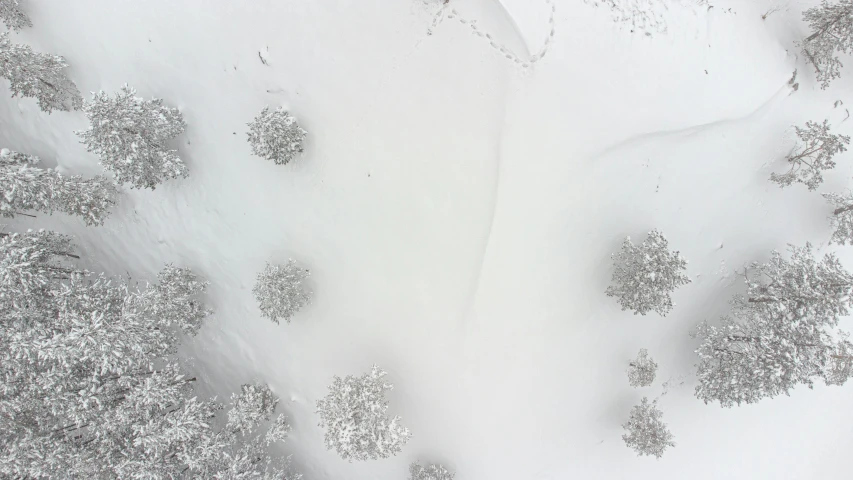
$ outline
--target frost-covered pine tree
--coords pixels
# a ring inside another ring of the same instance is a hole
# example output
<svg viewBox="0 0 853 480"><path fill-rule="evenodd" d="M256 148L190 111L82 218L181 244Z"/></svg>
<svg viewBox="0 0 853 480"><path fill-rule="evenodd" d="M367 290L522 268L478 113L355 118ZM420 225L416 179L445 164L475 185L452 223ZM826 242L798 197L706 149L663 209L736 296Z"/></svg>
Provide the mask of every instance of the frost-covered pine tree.
<svg viewBox="0 0 853 480"><path fill-rule="evenodd" d="M283 107L273 110L266 106L255 118L252 122L248 123L249 128L248 139L253 154L278 164L287 164L298 154L303 152L303 143L307 133Z"/></svg>
<svg viewBox="0 0 853 480"><path fill-rule="evenodd" d="M797 146L785 157L789 165L789 170L782 174L772 173L770 179L783 188L791 185L795 182L801 183L807 186L809 190L815 190L823 181L822 172L834 168L836 164L832 158L839 153L846 151L846 145L850 143L850 137L831 133L828 121L824 120L822 124L808 121L804 128L794 126L799 140Z"/></svg>
<svg viewBox="0 0 853 480"><path fill-rule="evenodd" d="M231 478L298 479L289 469L289 458L270 456L267 443L284 439L290 426L279 416L265 432L260 427L269 420L276 401L261 384L246 388L233 402L237 413L228 415L230 421L223 426L215 420L225 405L199 399L193 392L194 377L187 375L175 354L182 332L195 332L201 319L210 313L199 299L206 285L187 269L167 266L158 277L158 285L132 289L124 279L92 274L76 267L71 238L56 233L41 231L0 235L0 385L0 478Z"/></svg>
<svg viewBox="0 0 853 480"><path fill-rule="evenodd" d="M678 287L690 283L690 279L684 272L688 263L680 255L678 251L669 252L667 239L657 230L652 230L642 245L634 245L629 236L625 240L620 251L612 256L614 262L613 283L606 291L607 296L616 297L623 310L633 310L635 314L644 315L653 310L664 317L673 306L670 294Z"/></svg>
<svg viewBox="0 0 853 480"><path fill-rule="evenodd" d="M29 46L12 43L9 38L9 32L0 34L0 76L10 81L10 89L13 97L35 97L41 110L50 113L54 110L67 111L82 108L82 96L74 83L63 73L63 69L68 66L63 57L56 55L34 52Z"/></svg>
<svg viewBox="0 0 853 480"><path fill-rule="evenodd" d="M648 455L660 458L668 447L674 447L673 436L662 419L663 412L657 408L657 400L649 402L647 398L643 397L640 404L633 407L628 422L622 425L627 432L622 437L628 447L632 448L639 456Z"/></svg>
<svg viewBox="0 0 853 480"><path fill-rule="evenodd" d="M820 5L807 9L803 14L804 20L808 23L812 33L804 39L801 45L804 55L815 68L817 79L823 89L827 88L832 80L840 77L842 65L839 55L853 53L853 0L840 0L833 2L823 0Z"/></svg>
<svg viewBox="0 0 853 480"><path fill-rule="evenodd" d="M416 462L410 464L410 476L409 480L454 480L455 474L452 473L441 464L432 464L425 466L423 466Z"/></svg>
<svg viewBox="0 0 853 480"><path fill-rule="evenodd" d="M118 192L113 182L101 175L87 180L79 176L64 176L54 170L35 167L40 161L38 157L2 149L0 155L0 215L11 218L22 211L33 210L50 214L56 211L82 217L87 225L102 225L116 202Z"/></svg>
<svg viewBox="0 0 853 480"><path fill-rule="evenodd" d="M400 452L411 436L409 430L401 425L399 416L391 417L387 414L388 404L386 393L394 387L383 379L388 374L375 365L370 372L358 377L350 375L344 378L335 377L327 395L322 399L317 401L317 412L320 417L320 426L325 428L325 444L328 449L334 449L344 459L361 461L371 459L387 458Z"/></svg>
<svg viewBox="0 0 853 480"><path fill-rule="evenodd" d="M20 2L17 0L0 0L0 18L9 30L17 31L24 27L31 27L32 23L29 18L20 7Z"/></svg>
<svg viewBox="0 0 853 480"><path fill-rule="evenodd" d="M136 90L126 84L112 98L103 91L93 94L93 99L82 107L90 122L90 127L86 130L76 132L89 151L98 155L100 164L114 173L118 183L130 183L132 188L147 188L154 190L157 185L168 179L188 177L188 168L178 155L177 151L168 147L169 140L184 132L186 125L179 110L164 106L162 99L145 100L136 96Z"/></svg>
<svg viewBox="0 0 853 480"><path fill-rule="evenodd" d="M648 354L647 349L640 349L636 359L630 362L627 371L630 386L635 387L643 387L651 385L655 378L658 365Z"/></svg>
<svg viewBox="0 0 853 480"><path fill-rule="evenodd" d="M253 291L263 317L267 318L278 324L281 319L289 323L294 314L311 301L311 293L305 290L303 284L310 272L297 266L295 260L289 260L285 266L274 265L267 263L264 270L258 275Z"/></svg>
<svg viewBox="0 0 853 480"><path fill-rule="evenodd" d="M848 192L844 194L836 194L832 193L822 194L827 201L835 207L831 216L830 221L833 228L833 233L830 242L842 245L848 244L853 245L853 192Z"/></svg>
<svg viewBox="0 0 853 480"><path fill-rule="evenodd" d="M698 383L694 394L706 403L717 401L724 407L756 402L790 392L795 386L803 384L812 387L816 378L821 378L828 384L843 384L849 377L852 346L844 333L837 329L839 318L849 314L853 289L853 277L843 268L834 255L828 254L820 260L814 258L810 244L803 247L790 246L790 260L785 259L780 252L773 251L767 264L753 263L744 273L747 290L746 295L734 297L732 314L723 318L719 327L702 323L694 335L703 341L696 351L700 360L697 371Z"/></svg>

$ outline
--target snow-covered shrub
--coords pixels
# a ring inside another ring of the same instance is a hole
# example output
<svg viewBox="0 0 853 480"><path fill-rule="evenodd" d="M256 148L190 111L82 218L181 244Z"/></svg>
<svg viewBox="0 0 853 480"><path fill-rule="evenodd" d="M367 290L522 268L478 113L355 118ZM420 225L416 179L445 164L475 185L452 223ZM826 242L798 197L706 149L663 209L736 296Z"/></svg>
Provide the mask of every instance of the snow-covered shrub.
<svg viewBox="0 0 853 480"><path fill-rule="evenodd" d="M853 53L853 0L840 0L833 2L823 0L820 5L807 9L803 14L803 18L809 25L813 33L803 40L801 46L806 59L815 66L816 77L823 89L827 88L831 81L840 77L840 72L842 65L838 55Z"/></svg>
<svg viewBox="0 0 853 480"><path fill-rule="evenodd" d="M248 140L253 154L265 159L270 160L277 164L287 164L299 153L303 153L303 143L307 133L298 124L295 118L282 107L272 111L267 105L248 125L250 129L248 133Z"/></svg>
<svg viewBox="0 0 853 480"><path fill-rule="evenodd" d="M836 164L832 159L836 154L846 151L846 145L850 143L850 136L833 134L829 132L830 127L825 119L822 124L808 121L804 128L795 127L799 142L793 151L787 155L786 159L790 166L789 170L782 174L772 173L770 180L779 184L783 188L795 182L801 183L807 186L809 190L815 190L823 181L822 172L834 168Z"/></svg>
<svg viewBox="0 0 853 480"><path fill-rule="evenodd" d="M455 474L452 473L443 466L439 464L431 464L425 467L416 462L411 464L410 465L410 476L409 480L454 480Z"/></svg>
<svg viewBox="0 0 853 480"><path fill-rule="evenodd" d="M853 192L848 192L842 195L831 193L823 194L827 201L835 207L833 214L829 219L833 228L833 233L830 242L842 245L848 244L853 245Z"/></svg>
<svg viewBox="0 0 853 480"><path fill-rule="evenodd" d="M325 443L327 448L336 450L341 457L349 461L386 458L400 452L411 436L409 430L401 425L399 416L391 417L387 414L388 404L385 394L394 387L383 379L388 374L374 365L371 372L358 377L349 375L345 378L335 377L327 395L317 402L317 412L320 417L319 425L325 428Z"/></svg>
<svg viewBox="0 0 853 480"><path fill-rule="evenodd" d="M638 246L634 245L628 236L623 243L622 250L612 256L614 263L613 284L606 289L607 296L616 297L623 310L633 310L635 314L644 315L652 310L664 317L673 306L670 294L678 287L690 283L689 277L684 273L687 263L677 252L669 252L667 239L658 230L652 230L644 242Z"/></svg>
<svg viewBox="0 0 853 480"><path fill-rule="evenodd" d="M35 52L27 45L13 44L9 38L9 32L0 34L0 76L10 81L10 89L13 98L19 96L36 98L40 109L49 113L55 110L66 111L82 108L82 97L73 81L64 75L62 70L68 66L63 57L56 55Z"/></svg>
<svg viewBox="0 0 853 480"><path fill-rule="evenodd" d="M111 208L115 205L118 192L113 182L102 176L97 176L91 179L84 179L80 176L63 176L54 170L37 168L39 161L38 157L2 149L0 153L0 207L0 215L11 218L22 211L33 210L50 214L57 211L82 217L87 225L101 225L110 213Z"/></svg>
<svg viewBox="0 0 853 480"><path fill-rule="evenodd" d="M655 378L658 365L648 354L647 349L640 349L636 359L630 362L627 371L630 386L635 387L643 387L651 385Z"/></svg>
<svg viewBox="0 0 853 480"><path fill-rule="evenodd" d="M289 323L294 314L311 301L311 293L303 289L303 282L309 275L309 270L298 267L295 261L289 260L285 266L274 265L267 263L264 270L258 275L253 291L263 316L278 324L281 319Z"/></svg>
<svg viewBox="0 0 853 480"><path fill-rule="evenodd" d="M660 458L668 447L674 447L673 436L662 419L663 412L657 408L657 399L649 403L647 398L643 397L640 404L633 407L628 422L622 425L627 432L622 437L628 447L632 448L639 456L650 455Z"/></svg>
<svg viewBox="0 0 853 480"><path fill-rule="evenodd" d="M32 26L32 23L28 17L20 7L18 0L0 0L0 18L6 26L9 29L17 31L24 27L28 27Z"/></svg>
<svg viewBox="0 0 853 480"><path fill-rule="evenodd" d="M848 364L851 359L846 352L853 352L853 345L837 327L840 318L848 315L853 302L853 278L832 254L825 255L822 260L815 259L810 245L803 247L790 246L791 260L784 259L780 252L773 251L769 262L765 264L753 263L743 272L747 290L746 295L734 297L732 315L723 318L719 327L702 323L693 335L703 341L696 351L700 360L697 371L698 384L694 394L706 403L717 401L724 407L756 402L790 392L797 385L812 386L816 378L821 378L828 384L844 384L851 373Z"/></svg>
<svg viewBox="0 0 853 480"><path fill-rule="evenodd" d="M186 305L162 305L169 302L186 303L186 292L198 292L201 282L188 270L168 267L159 280L176 284L132 288L125 279L93 274L77 268L70 237L42 231L0 235L0 362L2 388L0 426L0 478L158 478L299 479L290 469L288 457L273 457L266 448L270 440L284 440L288 427L284 418L277 418L265 434L259 426L271 416L276 400L261 386L244 387L224 425L215 419L225 405L199 399L192 389L196 378L188 376L174 355L182 330L175 327L195 320L161 317L159 312L184 312ZM208 311L202 304L197 310Z"/></svg>
<svg viewBox="0 0 853 480"><path fill-rule="evenodd" d="M168 141L184 132L186 125L179 110L164 106L162 99L145 100L136 96L136 90L125 84L112 98L102 91L93 94L93 99L82 107L90 122L90 127L86 130L76 132L89 151L98 155L100 164L115 174L118 183L131 183L131 188L149 188L154 190L157 185L168 179L188 177L188 169L175 150L168 147Z"/></svg>

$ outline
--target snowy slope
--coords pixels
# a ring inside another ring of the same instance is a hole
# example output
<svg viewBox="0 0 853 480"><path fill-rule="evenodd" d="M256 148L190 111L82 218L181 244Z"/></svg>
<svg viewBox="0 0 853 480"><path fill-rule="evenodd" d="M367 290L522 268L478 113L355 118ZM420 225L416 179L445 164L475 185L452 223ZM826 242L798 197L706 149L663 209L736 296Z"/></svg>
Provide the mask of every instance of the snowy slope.
<svg viewBox="0 0 853 480"><path fill-rule="evenodd" d="M287 448L307 479L400 479L412 460L443 461L463 480L669 478L844 479L853 437L853 386L816 389L728 411L693 399L694 343L687 334L700 320L717 318L738 286L733 270L791 242L824 245L830 234L823 199L796 186L782 191L766 180L792 144L790 125L828 118L844 134L853 130L835 101L852 99L851 74L821 92L791 43L803 33L798 13L810 3L798 3L761 21L769 3L723 0L710 9L682 1L653 12L668 28L649 34L614 21L606 5L555 0L554 35L544 58L525 70L471 31L470 21L519 58L541 50L549 36L549 4L543 0L451 0L453 11L417 0L216 1L30 0L26 5L35 26L16 35L16 40L67 57L80 91L115 90L125 82L182 110L189 127L176 145L192 170L190 178L145 192L127 191L118 209L103 228L86 228L76 219L58 217L16 220L18 227L51 227L76 234L97 268L146 279L168 261L190 266L212 282L210 299L218 315L186 349L214 393L226 394L253 377L271 382L295 426ZM361 374L375 362L390 372L392 408L415 435L400 455L388 460L349 464L324 448L313 407L334 375ZM639 238L656 226L688 260L692 284L677 291L672 315L636 317L602 294L609 281L610 257L626 234ZM101 170L72 132L87 125L82 113L42 114L31 99L9 99L5 84L0 92L0 145L53 160L65 171L92 175ZM315 303L286 326L260 319L250 289L266 260L283 261L290 256L311 269ZM305 156L295 164L281 168L249 154L244 125L266 104L288 106L310 134ZM642 395L658 396L666 379L673 379L660 403L678 445L659 461L637 457L621 443L621 424ZM623 370L642 346L661 364L657 384L646 390L630 389ZM848 152L820 191L846 189L853 170ZM792 94L786 82L799 67L800 90ZM853 268L853 254L840 250L848 268Z"/></svg>

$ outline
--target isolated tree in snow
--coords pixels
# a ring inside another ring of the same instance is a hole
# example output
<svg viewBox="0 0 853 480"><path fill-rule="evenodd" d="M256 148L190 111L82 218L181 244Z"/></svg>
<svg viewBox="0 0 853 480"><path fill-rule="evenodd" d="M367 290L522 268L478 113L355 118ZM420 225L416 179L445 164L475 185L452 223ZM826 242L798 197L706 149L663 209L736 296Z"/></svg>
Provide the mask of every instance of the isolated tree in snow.
<svg viewBox="0 0 853 480"><path fill-rule="evenodd" d="M387 414L388 404L386 393L394 387L383 379L388 374L374 365L371 372L358 377L349 375L343 379L335 376L327 396L317 402L317 412L320 417L320 426L325 428L325 443L327 448L336 450L342 458L350 461L386 458L399 453L410 437L410 431L401 425L399 416L391 417Z"/></svg>
<svg viewBox="0 0 853 480"><path fill-rule="evenodd" d="M186 269L169 266L158 276L158 285L132 289L124 279L95 275L76 267L71 238L51 232L11 233L0 238L0 369L0 478L299 478L288 470L288 458L272 458L267 451L267 441L283 439L288 427L283 419L277 419L264 435L260 425L270 418L272 401L256 402L262 387L246 390L234 401L240 428L232 424L215 428L217 414L224 406L216 402L199 400L191 388L195 378L187 376L174 353L179 342L179 332L195 332L199 320L210 313L198 299L206 285ZM176 317L177 312L187 312L187 316Z"/></svg>
<svg viewBox="0 0 853 480"><path fill-rule="evenodd" d="M830 127L826 119L822 124L808 121L804 128L795 127L796 133L799 139L798 144L793 151L785 157L789 165L789 170L782 174L772 173L770 180L779 184L783 188L797 182L806 185L809 190L815 190L823 181L822 172L834 168L836 164L832 159L836 154L846 151L846 145L850 143L850 136L833 134L829 132Z"/></svg>
<svg viewBox="0 0 853 480"><path fill-rule="evenodd" d="M63 57L56 55L35 52L27 45L14 44L10 41L8 32L0 34L0 76L10 81L10 89L13 97L19 96L36 98L40 109L49 113L55 110L66 111L82 108L82 98L75 84L65 76L62 70L68 66Z"/></svg>
<svg viewBox="0 0 853 480"><path fill-rule="evenodd" d="M82 108L92 124L87 130L76 132L89 151L98 155L101 165L113 172L118 183L130 183L132 188L148 188L154 190L157 185L168 179L188 177L188 168L179 157L177 151L168 147L168 141L184 132L186 125L179 110L164 106L162 99L145 100L136 96L136 90L125 84L112 98L102 91L93 94L93 99Z"/></svg>
<svg viewBox="0 0 853 480"><path fill-rule="evenodd" d="M670 295L677 287L690 283L689 277L684 273L687 263L677 252L669 252L667 239L658 230L652 230L644 242L638 246L634 245L629 236L625 239L621 251L612 256L614 262L613 285L607 288L606 295L617 298L623 310L633 310L635 314L644 315L652 310L664 317L673 307Z"/></svg>
<svg viewBox="0 0 853 480"><path fill-rule="evenodd" d="M627 432L622 437L628 447L632 448L639 456L648 455L660 458L668 447L674 447L673 436L662 419L663 412L657 408L657 399L649 403L647 398L643 397L640 404L633 407L628 422L622 425Z"/></svg>
<svg viewBox="0 0 853 480"><path fill-rule="evenodd" d="M267 263L264 270L258 275L253 291L263 316L278 324L281 319L289 323L295 313L310 302L311 298L310 292L304 291L303 282L309 275L309 270L298 267L295 261L289 260L285 266L274 265Z"/></svg>
<svg viewBox="0 0 853 480"><path fill-rule="evenodd" d="M785 260L779 252L773 251L767 264L752 263L744 272L747 292L734 298L732 314L723 318L719 327L702 323L694 335L703 341L696 352L699 356L697 397L707 403L718 401L724 407L757 402L762 399L789 393L792 388L802 384L812 387L816 378L821 378L828 384L842 384L849 378L852 346L845 334L837 329L839 318L849 314L853 278L832 254L825 255L822 260L814 259L810 244L803 247L790 246L790 260Z"/></svg>
<svg viewBox="0 0 853 480"><path fill-rule="evenodd" d="M17 31L24 27L28 27L32 26L31 21L21 8L18 0L0 0L0 18L7 27L9 29Z"/></svg>
<svg viewBox="0 0 853 480"><path fill-rule="evenodd" d="M296 121L283 107L271 111L267 105L249 124L248 140L253 154L278 164L287 164L299 153L303 153L303 143L307 132L300 127Z"/></svg>
<svg viewBox="0 0 853 480"><path fill-rule="evenodd" d="M804 12L803 17L809 25L812 32L802 43L803 52L807 59L815 67L817 79L825 90L833 79L840 78L840 71L843 66L839 58L840 54L848 54L853 53L853 0L841 0L834 2L823 0L820 5L810 8Z"/></svg>
<svg viewBox="0 0 853 480"><path fill-rule="evenodd" d="M648 354L647 349L640 349L637 358L629 363L627 372L629 380L629 384L633 387L643 387L651 385L655 378L658 365Z"/></svg>
<svg viewBox="0 0 853 480"><path fill-rule="evenodd" d="M84 179L80 176L64 176L54 170L37 168L39 161L38 157L2 149L0 156L0 213L5 217L11 218L22 211L33 210L50 214L56 211L82 217L87 225L101 225L109 214L111 209L115 205L118 192L114 184L103 176L97 176L91 179Z"/></svg>
<svg viewBox="0 0 853 480"><path fill-rule="evenodd" d="M410 476L409 480L453 480L456 475L448 470L443 466L439 464L432 464L425 466L423 466L416 462L410 464Z"/></svg>
<svg viewBox="0 0 853 480"><path fill-rule="evenodd" d="M853 192L848 192L842 195L831 193L823 194L827 201L835 207L833 214L830 218L831 224L833 228L833 232L830 242L844 245L848 244L853 245Z"/></svg>

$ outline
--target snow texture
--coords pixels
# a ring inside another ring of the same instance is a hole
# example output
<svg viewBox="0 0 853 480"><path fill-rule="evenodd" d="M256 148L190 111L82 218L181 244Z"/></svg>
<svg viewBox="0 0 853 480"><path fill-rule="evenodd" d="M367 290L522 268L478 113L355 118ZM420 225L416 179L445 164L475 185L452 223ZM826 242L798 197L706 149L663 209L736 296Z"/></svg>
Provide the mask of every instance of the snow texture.
<svg viewBox="0 0 853 480"><path fill-rule="evenodd" d="M690 278L682 271L686 270L687 262L680 255L678 251L669 252L667 239L658 230L652 230L642 244L637 246L632 243L630 237L626 237L620 252L612 255L614 262L614 272L612 278L612 285L606 289L607 296L616 297L623 310L633 310L635 314L645 315L653 310L664 317L674 307L670 295L677 287L690 283Z"/></svg>
<svg viewBox="0 0 853 480"><path fill-rule="evenodd" d="M300 268L294 260L289 260L286 265L275 265L267 263L263 271L258 274L255 285L252 290L262 315L277 324L282 320L289 323L295 313L311 302L311 293L305 290L304 282L310 274L309 270Z"/></svg>
<svg viewBox="0 0 853 480"><path fill-rule="evenodd" d="M167 145L170 140L184 132L186 125L179 110L164 106L162 99L145 100L136 96L136 90L126 84L112 98L102 91L93 94L93 99L85 104L83 109L90 122L90 128L77 133L87 150L99 156L101 166L114 173L117 183L130 183L132 188L146 188L154 190L157 185L168 179L188 177L188 168L178 156L178 152Z"/></svg>
<svg viewBox="0 0 853 480"><path fill-rule="evenodd" d="M409 430L401 425L399 416L390 417L387 413L388 403L385 393L393 389L393 385L383 380L387 373L374 365L370 372L358 377L349 375L344 378L335 377L327 395L322 399L317 401L317 412L320 417L319 425L325 429L325 444L328 449L333 449L344 459L349 461L387 458L400 452L411 436Z"/></svg>
<svg viewBox="0 0 853 480"><path fill-rule="evenodd" d="M643 397L640 404L632 408L629 420L622 426L627 432L622 437L626 445L634 450L638 456L648 455L660 458L668 447L675 447L673 436L662 419L663 412L657 408L657 400L649 402L647 398Z"/></svg>

